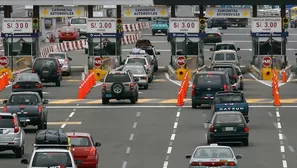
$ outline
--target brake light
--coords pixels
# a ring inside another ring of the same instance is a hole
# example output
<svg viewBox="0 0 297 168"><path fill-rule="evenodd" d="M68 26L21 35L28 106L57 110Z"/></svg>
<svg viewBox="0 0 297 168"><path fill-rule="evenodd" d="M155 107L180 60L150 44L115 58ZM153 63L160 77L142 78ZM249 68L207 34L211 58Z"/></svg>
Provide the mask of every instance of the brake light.
<svg viewBox="0 0 297 168"><path fill-rule="evenodd" d="M19 88L21 87L17 84L16 84L12 86L14 87L12 88L16 88L14 89Z"/></svg>
<svg viewBox="0 0 297 168"><path fill-rule="evenodd" d="M96 156L96 149L92 147L89 152L89 156Z"/></svg>
<svg viewBox="0 0 297 168"><path fill-rule="evenodd" d="M192 96L195 96L195 89L196 87L193 83L192 88Z"/></svg>
<svg viewBox="0 0 297 168"><path fill-rule="evenodd" d="M235 166L237 164L234 162L228 162L227 165L230 166Z"/></svg>
<svg viewBox="0 0 297 168"><path fill-rule="evenodd" d="M14 126L14 133L18 133L19 131L19 129L16 118L13 118Z"/></svg>
<svg viewBox="0 0 297 168"><path fill-rule="evenodd" d="M3 108L3 112L7 112L7 106L4 106Z"/></svg>
<svg viewBox="0 0 297 168"><path fill-rule="evenodd" d="M41 88L44 87L40 84L36 84L36 88Z"/></svg>
<svg viewBox="0 0 297 168"><path fill-rule="evenodd" d="M20 105L19 107L20 109L24 109L26 107L24 105Z"/></svg>
<svg viewBox="0 0 297 168"><path fill-rule="evenodd" d="M244 132L247 133L249 132L249 129L246 125L244 128Z"/></svg>
<svg viewBox="0 0 297 168"><path fill-rule="evenodd" d="M130 85L130 90L134 90L134 84L132 82Z"/></svg>
<svg viewBox="0 0 297 168"><path fill-rule="evenodd" d="M32 69L32 73L35 73L35 71L36 70Z"/></svg>
<svg viewBox="0 0 297 168"><path fill-rule="evenodd" d="M106 84L102 84L102 90L106 90Z"/></svg>
<svg viewBox="0 0 297 168"><path fill-rule="evenodd" d="M222 36L220 34L216 34L217 38L218 37Z"/></svg>
<svg viewBox="0 0 297 168"><path fill-rule="evenodd" d="M70 62L68 60L64 60L64 63L62 64L68 64Z"/></svg>
<svg viewBox="0 0 297 168"><path fill-rule="evenodd" d="M234 74L233 77L235 79L238 77Z"/></svg>
<svg viewBox="0 0 297 168"><path fill-rule="evenodd" d="M38 112L41 113L43 108L42 106L38 106Z"/></svg>
<svg viewBox="0 0 297 168"><path fill-rule="evenodd" d="M209 132L214 132L215 130L214 125L211 125L209 128Z"/></svg>
<svg viewBox="0 0 297 168"><path fill-rule="evenodd" d="M191 166L201 166L203 164L200 162L193 162L192 161Z"/></svg>
<svg viewBox="0 0 297 168"><path fill-rule="evenodd" d="M148 78L146 77L142 77L140 78L146 80Z"/></svg>
<svg viewBox="0 0 297 168"><path fill-rule="evenodd" d="M223 87L224 89L225 92L227 89L227 85L225 83Z"/></svg>

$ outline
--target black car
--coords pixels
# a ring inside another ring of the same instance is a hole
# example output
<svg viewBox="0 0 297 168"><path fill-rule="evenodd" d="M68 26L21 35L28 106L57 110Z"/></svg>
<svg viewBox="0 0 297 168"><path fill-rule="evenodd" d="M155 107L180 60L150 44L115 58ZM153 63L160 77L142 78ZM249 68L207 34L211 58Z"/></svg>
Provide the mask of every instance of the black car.
<svg viewBox="0 0 297 168"><path fill-rule="evenodd" d="M206 71L204 72L200 72L196 73L193 79L192 90L192 96L191 94L192 102L192 108L197 108L195 107L200 106L203 104L211 104L214 99L215 95L216 92L221 91L232 90L232 86L229 80L228 74L225 72Z"/></svg>
<svg viewBox="0 0 297 168"><path fill-rule="evenodd" d="M160 55L160 52L156 52L156 51L154 47L155 46L140 46L140 49L144 50L152 59L154 66L154 70L155 72L158 71L158 60L157 55Z"/></svg>
<svg viewBox="0 0 297 168"><path fill-rule="evenodd" d="M38 126L38 130L47 128L47 110L44 104L48 104L48 100L42 100L37 92L14 92L12 93L11 93L8 99L3 101L4 106L3 111L6 112L17 113L20 122L23 127L25 127L28 125Z"/></svg>
<svg viewBox="0 0 297 168"><path fill-rule="evenodd" d="M61 84L62 76L62 72L61 68L62 66L56 58L44 57L36 58L33 64L32 71L32 73L34 73L38 74L39 77L42 83L48 83L52 82L56 84L56 86L60 86Z"/></svg>
<svg viewBox="0 0 297 168"><path fill-rule="evenodd" d="M21 74L17 74L13 83L12 87L12 91L15 92L21 92L28 91L35 92L39 93L40 97L43 98L43 86L40 80L38 75L35 73L19 73Z"/></svg>
<svg viewBox="0 0 297 168"><path fill-rule="evenodd" d="M218 27L222 27L222 29L227 29L227 28L229 24L227 19L225 18L210 18L207 20L207 24L208 28Z"/></svg>
<svg viewBox="0 0 297 168"><path fill-rule="evenodd" d="M207 138L207 142L208 144L217 143L241 143L245 146L249 146L249 129L245 120L241 112L231 111L227 111L229 112L218 112L212 117L211 121L207 120L205 122L209 124L210 124L208 131Z"/></svg>
<svg viewBox="0 0 297 168"><path fill-rule="evenodd" d="M237 69L235 65L233 64L216 64L211 67L211 71L224 71L228 74L230 82L232 85L237 84L239 81L240 83L239 90L243 90L243 81L241 81L238 75ZM236 89L236 88L237 87L233 88Z"/></svg>

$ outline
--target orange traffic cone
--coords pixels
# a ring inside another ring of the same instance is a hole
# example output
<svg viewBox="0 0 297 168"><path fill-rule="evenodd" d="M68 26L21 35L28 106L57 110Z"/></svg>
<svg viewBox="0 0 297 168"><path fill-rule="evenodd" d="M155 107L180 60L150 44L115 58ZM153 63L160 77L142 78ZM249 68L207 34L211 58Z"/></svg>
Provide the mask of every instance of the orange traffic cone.
<svg viewBox="0 0 297 168"><path fill-rule="evenodd" d="M282 83L286 83L287 81L287 76L285 75L287 75L285 70L284 72L283 70L282 75Z"/></svg>

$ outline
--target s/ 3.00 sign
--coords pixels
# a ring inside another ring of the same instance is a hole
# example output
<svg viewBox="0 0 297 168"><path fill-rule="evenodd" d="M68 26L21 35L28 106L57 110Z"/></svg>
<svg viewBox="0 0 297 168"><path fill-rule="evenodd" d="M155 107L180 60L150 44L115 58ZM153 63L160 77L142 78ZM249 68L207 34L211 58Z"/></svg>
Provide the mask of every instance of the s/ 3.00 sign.
<svg viewBox="0 0 297 168"><path fill-rule="evenodd" d="M270 17L266 18L253 18L252 21L252 32L281 32L282 29L281 18L275 18Z"/></svg>
<svg viewBox="0 0 297 168"><path fill-rule="evenodd" d="M197 18L170 18L169 23L169 32L172 33L198 33L199 31L199 19Z"/></svg>
<svg viewBox="0 0 297 168"><path fill-rule="evenodd" d="M116 19L114 18L88 18L87 25L87 32L90 33L116 33Z"/></svg>
<svg viewBox="0 0 297 168"><path fill-rule="evenodd" d="M3 18L2 27L2 33L32 33L32 18Z"/></svg>

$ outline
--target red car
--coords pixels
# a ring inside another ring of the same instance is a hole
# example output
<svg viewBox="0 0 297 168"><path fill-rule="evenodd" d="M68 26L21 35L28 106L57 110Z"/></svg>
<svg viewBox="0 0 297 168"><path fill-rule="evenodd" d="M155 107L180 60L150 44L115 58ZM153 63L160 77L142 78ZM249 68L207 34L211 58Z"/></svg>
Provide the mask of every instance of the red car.
<svg viewBox="0 0 297 168"><path fill-rule="evenodd" d="M75 27L71 26L65 26L64 28L63 26L59 32L59 42L67 41L78 40L80 36L79 34L79 30Z"/></svg>
<svg viewBox="0 0 297 168"><path fill-rule="evenodd" d="M99 162L99 155L98 151L96 147L100 147L101 145L102 144L98 142L94 143L91 135L87 133L75 132L67 132L68 137L70 138L71 150L73 156L75 160L80 160L83 162L80 164L76 166L79 168L98 168Z"/></svg>

